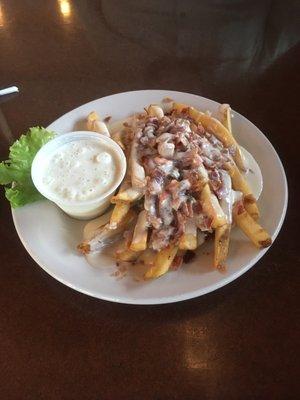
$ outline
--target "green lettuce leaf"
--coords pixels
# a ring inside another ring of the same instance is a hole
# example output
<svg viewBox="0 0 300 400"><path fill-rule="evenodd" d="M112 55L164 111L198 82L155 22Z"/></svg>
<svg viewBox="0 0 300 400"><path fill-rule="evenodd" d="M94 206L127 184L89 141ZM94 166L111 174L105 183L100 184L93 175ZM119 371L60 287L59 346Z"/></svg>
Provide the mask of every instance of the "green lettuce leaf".
<svg viewBox="0 0 300 400"><path fill-rule="evenodd" d="M31 178L31 164L36 154L41 147L55 136L54 132L50 132L43 128L39 127L32 127L26 134L21 136L10 148L9 159L0 163L0 184L5 186L5 193L6 197L10 202L13 208L19 207L43 198L41 194L36 189Z"/></svg>

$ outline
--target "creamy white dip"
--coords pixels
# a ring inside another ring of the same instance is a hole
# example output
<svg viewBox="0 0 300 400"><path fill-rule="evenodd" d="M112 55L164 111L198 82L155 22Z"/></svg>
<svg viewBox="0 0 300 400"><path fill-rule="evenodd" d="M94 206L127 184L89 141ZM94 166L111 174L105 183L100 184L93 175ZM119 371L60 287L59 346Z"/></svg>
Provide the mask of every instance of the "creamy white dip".
<svg viewBox="0 0 300 400"><path fill-rule="evenodd" d="M43 173L43 183L47 191L63 201L78 202L82 202L92 200L104 195L109 192L120 174L120 169L119 160L114 151L108 144L91 139L82 139L84 140L72 141L61 146L49 157Z"/></svg>

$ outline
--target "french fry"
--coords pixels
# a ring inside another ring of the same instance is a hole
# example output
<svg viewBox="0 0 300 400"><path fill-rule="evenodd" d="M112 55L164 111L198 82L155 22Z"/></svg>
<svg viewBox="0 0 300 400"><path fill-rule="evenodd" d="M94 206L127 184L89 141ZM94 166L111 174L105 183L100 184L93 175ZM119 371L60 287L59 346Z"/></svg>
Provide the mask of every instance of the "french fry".
<svg viewBox="0 0 300 400"><path fill-rule="evenodd" d="M116 133L118 132L122 132L124 129L125 125L130 125L133 119L133 118L131 115L130 117L120 120L114 122L110 122L108 126L109 131L112 136Z"/></svg>
<svg viewBox="0 0 300 400"><path fill-rule="evenodd" d="M184 233L181 237L179 241L179 249L184 250L195 250L197 247L197 237L196 235L188 234Z"/></svg>
<svg viewBox="0 0 300 400"><path fill-rule="evenodd" d="M232 135L232 130L231 113L231 109L229 105L228 105L225 112L224 116L224 120L223 123L224 125L228 130Z"/></svg>
<svg viewBox="0 0 300 400"><path fill-rule="evenodd" d="M132 116L118 121L117 121L109 123L108 128L109 131L112 139L117 143L118 143L123 150L127 150L126 147L126 137L127 133L126 128L130 124L132 123L133 118Z"/></svg>
<svg viewBox="0 0 300 400"><path fill-rule="evenodd" d="M184 233L179 240L179 249L182 250L195 250L197 247L197 227L195 221L192 219L190 219L186 221L185 226L185 231Z"/></svg>
<svg viewBox="0 0 300 400"><path fill-rule="evenodd" d="M259 210L255 199L248 184L243 176L237 167L234 163L226 163L226 167L231 177L234 190L242 192L244 196L244 203L246 209L254 220L257 220L259 217Z"/></svg>
<svg viewBox="0 0 300 400"><path fill-rule="evenodd" d="M121 261L136 261L139 256L140 253L130 250L130 249L127 244L127 240L124 239L118 247L115 254L116 260Z"/></svg>
<svg viewBox="0 0 300 400"><path fill-rule="evenodd" d="M142 210L139 214L136 225L134 231L132 241L130 246L130 250L138 252L138 251L142 251L146 249L147 248L148 226L147 218L147 214L146 210Z"/></svg>
<svg viewBox="0 0 300 400"><path fill-rule="evenodd" d="M125 261L130 262L135 261L138 259L139 253L129 249L127 249L117 254L116 255L116 259L120 261Z"/></svg>
<svg viewBox="0 0 300 400"><path fill-rule="evenodd" d="M145 273L145 277L146 279L157 278L166 273L169 269L172 262L175 257L179 247L170 245L166 248L158 252L156 256L154 261L154 265Z"/></svg>
<svg viewBox="0 0 300 400"><path fill-rule="evenodd" d="M137 188L129 187L129 188L123 191L121 191L116 195L112 197L111 202L112 204L116 204L120 202L131 203L136 201L140 199L143 195L143 191L139 188Z"/></svg>
<svg viewBox="0 0 300 400"><path fill-rule="evenodd" d="M245 208L243 202L239 200L235 205L233 209L233 214L234 220L239 228L243 231L256 247L261 248L269 247L272 243L272 240L269 234L252 218Z"/></svg>
<svg viewBox="0 0 300 400"><path fill-rule="evenodd" d="M231 109L229 105L228 104L226 110L224 114L224 119L223 123L226 128L227 128L231 135L233 135L232 126L232 122ZM236 155L239 160L238 162L239 168L243 171L247 170L246 169L245 166L246 162L245 157L239 145L237 144L236 152L239 154L236 154Z"/></svg>
<svg viewBox="0 0 300 400"><path fill-rule="evenodd" d="M90 113L87 118L87 129L90 131L92 131L100 133L106 136L110 137L110 134L106 124L104 122L100 121L98 114L94 111Z"/></svg>
<svg viewBox="0 0 300 400"><path fill-rule="evenodd" d="M147 250L141 252L138 257L138 262L140 262L146 265L151 266L153 265L155 258L156 255L156 251L150 248L145 249Z"/></svg>
<svg viewBox="0 0 300 400"><path fill-rule="evenodd" d="M121 222L124 219L128 212L130 208L130 203L120 202L116 202L110 219L110 227L111 229L115 229ZM128 176L125 176L125 177L120 187L119 192L120 193L124 192L125 190L131 186L130 181Z"/></svg>
<svg viewBox="0 0 300 400"><path fill-rule="evenodd" d="M173 111L170 118L177 117L176 113L180 113L194 120L192 124L194 129L197 123L202 124L206 131L216 136L227 148L232 147L235 151L234 160L226 164L226 173L224 166L220 172L225 194L220 201L212 191L207 170L202 163L197 170L198 175L192 175L191 179L195 177L196 182L188 196L194 196L191 201L198 202L199 210L193 207L195 214L184 222L184 232L176 244L171 240L169 245L159 252L147 247L149 224L147 217L153 210L153 215L160 215L160 203L154 195L147 190L148 174L152 177L151 173L143 168L141 147L144 143L140 142L140 134L147 115L160 119L164 117L164 109L158 105L152 103L143 113L129 117L130 125L123 120L115 123L106 125L94 111L87 118L87 126L89 130L109 135L124 149L128 163L127 172L119 191L112 199L113 209L101 217L90 222L84 236L83 242L78 246L78 250L84 254L100 251L106 244L114 243L120 239L119 246L115 253L115 257L118 261L143 263L149 270L144 274L145 279L158 278L167 272L171 266L175 269L182 263L184 253L188 256L199 246L203 244L207 235L206 230L214 231L214 267L218 269L224 269L228 253L232 219L236 224L258 248L271 246L272 240L270 236L255 220L260 216L256 201L246 180L240 170L244 170L244 156L232 133L231 110L229 106L223 105L223 119L218 120L210 115L184 104L176 103L170 100L169 111ZM137 214L135 207L131 208L132 204L140 199L145 195L144 209ZM233 204L235 196L231 196L232 189L242 192L244 198ZM160 158L156 157L151 146L149 154L155 158L154 165L159 164ZM150 227L158 229L152 220ZM126 233L121 241L121 235L126 228ZM177 172L180 181L180 165ZM178 230L181 223L178 216ZM191 211L188 203L186 210ZM173 155L164 157L172 159ZM152 198L147 202L147 196ZM194 138L190 137L192 144Z"/></svg>
<svg viewBox="0 0 300 400"><path fill-rule="evenodd" d="M225 262L227 258L229 246L230 236L230 231L231 225L227 224L224 225L216 228L215 232L214 249L214 267L218 269L223 269L225 266Z"/></svg>
<svg viewBox="0 0 300 400"><path fill-rule="evenodd" d="M138 260L139 252L134 251L130 249L123 250L125 251L116 254L116 259L120 261L125 261L130 262Z"/></svg>
<svg viewBox="0 0 300 400"><path fill-rule="evenodd" d="M124 151L126 148L124 141L124 131L120 130L121 131L116 131L116 132L111 134L111 137Z"/></svg>
<svg viewBox="0 0 300 400"><path fill-rule="evenodd" d="M130 203L118 203L115 205L110 218L110 227L111 229L115 229L121 222L127 214L130 208Z"/></svg>
<svg viewBox="0 0 300 400"><path fill-rule="evenodd" d="M112 241L115 236L121 233L129 226L133 223L136 218L136 214L133 210L129 210L122 222L118 225L116 229L111 229L109 223L108 223L99 229L96 234L91 240L85 241L77 246L78 250L83 254L87 254L91 252L95 252L99 251L106 245Z"/></svg>
<svg viewBox="0 0 300 400"><path fill-rule="evenodd" d="M97 234L101 231L102 227L107 224L110 220L112 214L112 210L109 210L104 214L90 221L84 226L83 234L83 238L86 242L87 241L91 239Z"/></svg>
<svg viewBox="0 0 300 400"><path fill-rule="evenodd" d="M200 194L200 202L204 211L204 213L208 215L212 220L212 228L216 228L225 224L226 222L226 217L220 205L216 196L212 193L210 189L209 184L205 184Z"/></svg>
<svg viewBox="0 0 300 400"><path fill-rule="evenodd" d="M233 147L235 150L235 154L234 158L237 164L240 169L245 170L245 168L242 154L238 144L232 134L220 121L213 117L207 114L197 110L184 104L174 103L173 107L176 111L181 112L184 110L187 110L188 115L192 118L197 122L202 124L205 129L210 133L214 134L226 147Z"/></svg>
<svg viewBox="0 0 300 400"><path fill-rule="evenodd" d="M120 187L119 191L116 195L111 198L111 202L112 204L125 203L131 203L136 201L140 199L143 195L143 190L140 188L133 188L131 182L130 170L128 167L126 175Z"/></svg>

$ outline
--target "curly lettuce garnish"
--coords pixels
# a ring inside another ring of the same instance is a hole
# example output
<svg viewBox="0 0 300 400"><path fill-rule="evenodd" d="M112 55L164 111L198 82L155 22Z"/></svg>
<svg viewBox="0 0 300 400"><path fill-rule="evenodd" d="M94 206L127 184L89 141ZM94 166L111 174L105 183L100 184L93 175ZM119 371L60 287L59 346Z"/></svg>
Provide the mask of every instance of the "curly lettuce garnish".
<svg viewBox="0 0 300 400"><path fill-rule="evenodd" d="M9 159L0 163L0 184L5 186L5 193L6 197L10 202L12 207L15 208L23 206L26 204L34 202L43 198L43 196L38 192L33 183L31 177L31 164L36 154L40 148L55 136L55 134L41 127L33 127L25 134L20 137L19 140L15 141L9 150Z"/></svg>

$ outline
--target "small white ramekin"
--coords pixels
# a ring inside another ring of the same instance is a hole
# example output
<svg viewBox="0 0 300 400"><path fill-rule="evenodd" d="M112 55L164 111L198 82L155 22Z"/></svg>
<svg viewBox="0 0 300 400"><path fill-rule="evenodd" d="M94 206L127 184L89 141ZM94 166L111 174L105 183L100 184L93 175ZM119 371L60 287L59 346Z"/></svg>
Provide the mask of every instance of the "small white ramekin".
<svg viewBox="0 0 300 400"><path fill-rule="evenodd" d="M126 159L122 149L118 144L111 139L100 134L87 131L77 131L59 135L57 136L42 147L37 153L33 161L31 169L31 176L34 184L37 189L43 196L52 201L70 216L79 219L90 219L100 215L106 210L115 191L122 181L125 175L126 169ZM119 162L119 175L110 190L102 195L94 199L85 201L65 201L49 191L43 182L45 168L50 157L58 148L67 143L80 140L87 140L90 139L98 141L110 147L115 154Z"/></svg>

